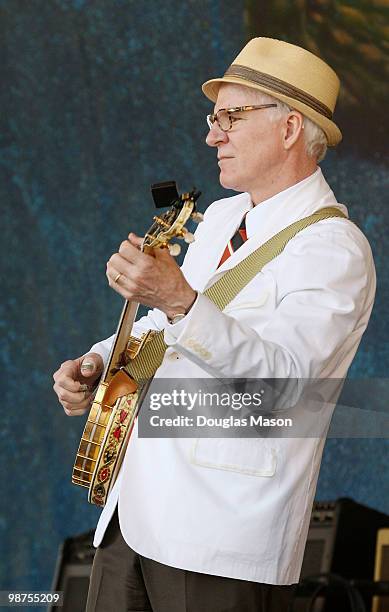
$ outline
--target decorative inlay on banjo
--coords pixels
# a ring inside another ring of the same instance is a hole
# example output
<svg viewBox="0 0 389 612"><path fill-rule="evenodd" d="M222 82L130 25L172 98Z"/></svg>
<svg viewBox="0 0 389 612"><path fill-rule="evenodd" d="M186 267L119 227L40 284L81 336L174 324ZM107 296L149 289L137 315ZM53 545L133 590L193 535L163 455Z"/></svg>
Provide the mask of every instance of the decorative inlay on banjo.
<svg viewBox="0 0 389 612"><path fill-rule="evenodd" d="M72 480L74 484L89 488L88 501L103 507L117 477L145 389L128 374L124 367L141 352L143 348L156 332L150 330L139 338L130 335L139 305L126 300L119 322L114 342L105 369L98 386L82 435L73 469ZM154 221L144 238L141 251L152 254L152 249L168 247L172 255L177 255L181 249L177 243L170 245L170 241L176 237L192 243L193 237L184 226L190 217L198 223L203 217L196 210L196 201L201 193L195 190L179 196L174 181L152 185L152 192L155 204L158 208L170 206L169 211L154 217Z"/></svg>

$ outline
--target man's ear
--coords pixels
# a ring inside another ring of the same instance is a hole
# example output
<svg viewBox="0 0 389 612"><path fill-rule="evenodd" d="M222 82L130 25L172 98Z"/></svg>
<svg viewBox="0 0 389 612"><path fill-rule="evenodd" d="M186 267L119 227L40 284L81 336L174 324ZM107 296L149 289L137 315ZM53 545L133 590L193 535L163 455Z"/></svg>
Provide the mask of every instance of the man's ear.
<svg viewBox="0 0 389 612"><path fill-rule="evenodd" d="M287 116L285 122L285 127L284 134L283 143L285 150L289 150L296 142L302 134L304 127L303 123L304 121L303 115L297 111L292 110Z"/></svg>

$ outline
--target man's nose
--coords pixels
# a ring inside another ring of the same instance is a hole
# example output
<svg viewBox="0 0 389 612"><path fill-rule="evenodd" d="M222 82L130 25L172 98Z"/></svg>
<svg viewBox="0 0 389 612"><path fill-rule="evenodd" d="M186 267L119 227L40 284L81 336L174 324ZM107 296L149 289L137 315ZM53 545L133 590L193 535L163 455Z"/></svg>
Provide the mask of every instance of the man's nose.
<svg viewBox="0 0 389 612"><path fill-rule="evenodd" d="M229 139L227 133L222 130L218 125L216 120L208 132L206 139L206 144L209 146L217 146L221 142L225 142Z"/></svg>

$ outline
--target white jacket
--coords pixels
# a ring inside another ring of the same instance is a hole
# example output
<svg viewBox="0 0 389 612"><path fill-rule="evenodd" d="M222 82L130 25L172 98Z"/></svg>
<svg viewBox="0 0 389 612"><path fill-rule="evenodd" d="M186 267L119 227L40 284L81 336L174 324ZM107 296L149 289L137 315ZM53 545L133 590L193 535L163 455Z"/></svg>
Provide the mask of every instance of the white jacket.
<svg viewBox="0 0 389 612"><path fill-rule="evenodd" d="M165 329L165 340L169 347L155 377L180 378L232 377L243 378L274 378L345 377L368 322L375 294L375 272L370 246L362 233L350 220L338 218L324 220L304 230L289 242L283 253L267 265L232 302L223 313L201 293L223 273L284 227L326 206L334 205L347 212L336 200L319 168L313 175L253 208L248 194L244 193L214 202L206 211L204 222L198 228L195 241L189 248L182 269L188 281L200 294L189 314L175 325L170 325L162 312L154 310L136 324L134 332L137 336L148 328ZM118 500L121 531L127 543L141 555L171 566L204 573L280 585L298 582L325 438L232 439L140 438L135 426L119 477L99 520L93 544L98 546ZM247 240L217 271L217 266L227 241L234 233L246 211ZM106 360L112 342L110 338L91 347Z"/></svg>

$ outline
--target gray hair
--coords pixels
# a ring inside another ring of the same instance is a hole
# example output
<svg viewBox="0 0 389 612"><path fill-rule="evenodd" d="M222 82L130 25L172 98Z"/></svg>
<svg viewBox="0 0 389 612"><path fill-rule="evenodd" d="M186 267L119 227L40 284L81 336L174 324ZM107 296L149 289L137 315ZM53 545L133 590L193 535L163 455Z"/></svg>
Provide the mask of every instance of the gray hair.
<svg viewBox="0 0 389 612"><path fill-rule="evenodd" d="M304 115L303 116L304 140L306 153L310 157L314 157L318 163L324 159L327 151L327 138L323 130L309 118ZM267 94L258 91L258 98L260 98L260 103L266 104L269 103L277 103L277 107L273 109L269 109L270 120L275 121L291 112L292 108L285 103Z"/></svg>

